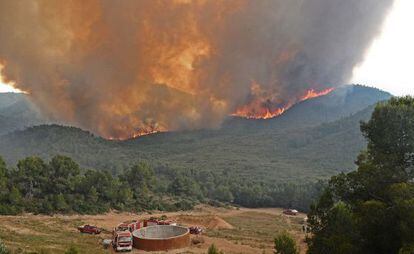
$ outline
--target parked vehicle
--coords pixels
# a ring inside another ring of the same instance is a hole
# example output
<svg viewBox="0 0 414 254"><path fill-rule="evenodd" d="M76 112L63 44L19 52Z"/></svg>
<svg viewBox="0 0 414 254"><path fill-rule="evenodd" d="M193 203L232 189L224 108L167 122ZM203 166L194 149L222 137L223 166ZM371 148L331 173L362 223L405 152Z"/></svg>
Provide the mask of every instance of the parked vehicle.
<svg viewBox="0 0 414 254"><path fill-rule="evenodd" d="M197 226L192 226L190 227L189 228L190 234L198 235L202 233L203 231L203 229L201 227Z"/></svg>
<svg viewBox="0 0 414 254"><path fill-rule="evenodd" d="M283 211L283 214L294 216L296 216L298 213L298 211L294 209L287 209Z"/></svg>
<svg viewBox="0 0 414 254"><path fill-rule="evenodd" d="M158 220L157 223L159 225L169 225L176 226L177 224L176 222L169 220Z"/></svg>
<svg viewBox="0 0 414 254"><path fill-rule="evenodd" d="M113 235L112 243L113 245L113 249L118 252L121 251L132 251L133 241L132 237L132 233L128 230L124 231L115 231Z"/></svg>
<svg viewBox="0 0 414 254"><path fill-rule="evenodd" d="M130 220L132 221L126 221L122 223L118 224L114 230L117 231L125 231L127 230L131 232L135 231L135 230L140 228L144 226L143 222L135 220Z"/></svg>
<svg viewBox="0 0 414 254"><path fill-rule="evenodd" d="M95 226L89 225L85 225L83 226L79 226L78 229L81 233L96 234L100 234L102 230L99 228Z"/></svg>

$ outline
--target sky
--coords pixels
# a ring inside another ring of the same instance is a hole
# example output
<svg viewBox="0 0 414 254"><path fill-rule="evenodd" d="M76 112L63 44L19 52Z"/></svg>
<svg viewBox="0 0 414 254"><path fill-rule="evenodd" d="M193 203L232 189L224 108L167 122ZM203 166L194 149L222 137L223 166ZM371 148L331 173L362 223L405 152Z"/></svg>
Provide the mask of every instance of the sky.
<svg viewBox="0 0 414 254"><path fill-rule="evenodd" d="M351 82L377 87L387 91L397 96L406 95L414 95L414 14L414 0L397 0L384 25L381 34L373 43L366 55L363 63L355 68Z"/></svg>
<svg viewBox="0 0 414 254"><path fill-rule="evenodd" d="M394 95L414 95L414 23L414 0L396 0L395 4L384 24L381 34L377 37L367 52L363 62L354 69L353 76L350 82L362 84L379 88L390 92ZM6 84L5 84L0 75L0 92L19 92Z"/></svg>

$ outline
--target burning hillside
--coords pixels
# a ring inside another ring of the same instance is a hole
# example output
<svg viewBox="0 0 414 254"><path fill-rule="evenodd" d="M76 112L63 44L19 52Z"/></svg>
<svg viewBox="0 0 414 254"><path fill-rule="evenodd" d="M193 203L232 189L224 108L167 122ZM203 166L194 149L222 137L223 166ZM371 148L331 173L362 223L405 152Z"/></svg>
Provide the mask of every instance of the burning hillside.
<svg viewBox="0 0 414 254"><path fill-rule="evenodd" d="M281 115L287 110L295 104L306 100L326 95L333 91L335 88L328 88L321 91L316 91L313 89L308 90L305 94L297 98L293 98L285 104L280 105L276 102L272 102L272 99L260 93L258 95L256 91L260 91L259 85L253 83L251 94L255 96L250 102L238 108L235 113L230 115L235 116L251 119L268 119L276 117Z"/></svg>
<svg viewBox="0 0 414 254"><path fill-rule="evenodd" d="M67 1L24 0L24 1L0 1L0 64L5 65L1 73L5 80L19 89L28 93L35 104L52 120L81 127L108 138L121 139L159 131L218 127L226 116L233 114L250 118L268 118L276 116L299 101L327 93L337 85L347 82L354 66L360 62L366 49L375 37L393 0L290 0L265 0L261 1L239 0L183 0Z"/></svg>

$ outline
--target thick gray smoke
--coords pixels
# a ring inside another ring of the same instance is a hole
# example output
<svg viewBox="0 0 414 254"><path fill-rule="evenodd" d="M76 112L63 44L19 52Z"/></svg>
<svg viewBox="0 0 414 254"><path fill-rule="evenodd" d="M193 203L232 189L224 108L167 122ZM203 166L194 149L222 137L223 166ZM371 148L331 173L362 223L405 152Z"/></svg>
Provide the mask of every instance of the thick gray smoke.
<svg viewBox="0 0 414 254"><path fill-rule="evenodd" d="M394 0L198 0L129 0L117 1L79 0L75 1L11 0L0 0L0 63L5 66L2 75L7 79L15 82L16 87L29 93L31 98L50 118L87 129L106 137L123 138L155 130L172 130L217 127L226 116L235 112L241 115L263 114L262 108L273 112L280 107L285 107L299 100L311 89L321 91L347 82L354 66L360 62L367 48L378 33Z"/></svg>

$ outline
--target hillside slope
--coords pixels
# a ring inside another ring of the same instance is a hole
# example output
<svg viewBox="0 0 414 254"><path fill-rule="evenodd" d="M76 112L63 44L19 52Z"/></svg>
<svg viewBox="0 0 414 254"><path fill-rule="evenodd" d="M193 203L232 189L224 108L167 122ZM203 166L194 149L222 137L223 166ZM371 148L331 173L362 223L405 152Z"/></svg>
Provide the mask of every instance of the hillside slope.
<svg viewBox="0 0 414 254"><path fill-rule="evenodd" d="M389 99L392 95L379 89L358 85L347 85L338 88L329 94L324 96L318 97L298 103L285 112L283 115L272 119L264 120L254 120L235 117L227 121L224 126L232 129L237 128L241 128L247 130L252 128L254 132L258 128L298 128L318 125L322 123L331 122L351 115L377 102Z"/></svg>
<svg viewBox="0 0 414 254"><path fill-rule="evenodd" d="M355 156L365 146L365 142L359 131L359 121L368 119L373 109L372 104L380 100L387 99L390 95L381 91L364 87L352 87L354 91L340 103L333 103L335 94L311 100L298 104L281 117L266 121L255 121L240 119L230 119L222 129L160 133L125 141L109 141L76 128L53 125L37 126L0 137L0 152L10 164L25 156L36 155L47 158L56 154L64 154L72 157L84 166L118 172L130 164L142 160L148 161L156 167L168 167L212 171L223 171L230 170L248 178L272 182L298 181L303 182L328 177L340 171L352 169ZM337 114L329 113L329 117L320 116L319 112L329 112L330 107Z"/></svg>
<svg viewBox="0 0 414 254"><path fill-rule="evenodd" d="M25 94L9 93L0 93L0 135L8 133L17 130L21 130L34 125L43 124L48 122L44 119L34 106L28 99Z"/></svg>

